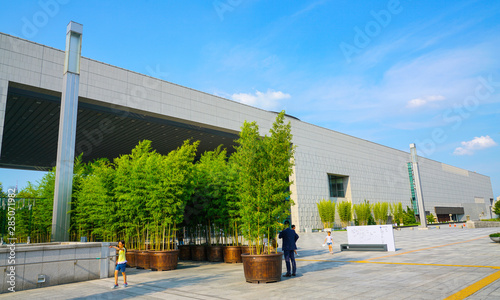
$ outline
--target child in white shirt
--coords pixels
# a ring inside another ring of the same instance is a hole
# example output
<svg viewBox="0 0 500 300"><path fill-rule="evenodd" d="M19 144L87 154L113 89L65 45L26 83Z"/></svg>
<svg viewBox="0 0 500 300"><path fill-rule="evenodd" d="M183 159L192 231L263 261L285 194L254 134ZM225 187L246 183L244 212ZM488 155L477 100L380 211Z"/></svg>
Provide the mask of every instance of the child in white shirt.
<svg viewBox="0 0 500 300"><path fill-rule="evenodd" d="M329 232L328 230L328 235L326 236L325 241L324 243L328 245L330 254L333 254L333 249L332 244L333 246L333 240L331 234L330 230Z"/></svg>

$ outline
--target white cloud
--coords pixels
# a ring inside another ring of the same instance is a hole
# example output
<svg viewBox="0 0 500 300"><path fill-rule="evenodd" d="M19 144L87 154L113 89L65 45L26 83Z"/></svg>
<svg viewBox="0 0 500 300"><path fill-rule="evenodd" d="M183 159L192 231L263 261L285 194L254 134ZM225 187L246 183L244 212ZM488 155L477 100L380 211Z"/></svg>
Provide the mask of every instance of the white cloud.
<svg viewBox="0 0 500 300"><path fill-rule="evenodd" d="M431 102L440 101L445 100L445 97L441 95L433 95L422 98L418 98L408 101L407 106L409 108L415 108L423 106Z"/></svg>
<svg viewBox="0 0 500 300"><path fill-rule="evenodd" d="M231 99L239 102L245 104L257 107L268 110L272 110L278 108L281 100L291 98L290 94L284 93L280 91L275 91L268 89L267 92L256 91L255 94L239 93L231 95Z"/></svg>
<svg viewBox="0 0 500 300"><path fill-rule="evenodd" d="M378 121L394 128L402 121L420 119L426 122L419 122L420 126L412 129L420 129L439 125L446 126L441 115L447 109L453 109L455 104L461 104L467 96L473 95L479 83L477 74L489 74L499 67L498 62L494 61L493 47L489 44L480 44L470 47L447 49L439 49L400 60L395 63L386 65L380 65L378 70L384 76L379 80L375 81L370 79L368 69L354 61L346 73L309 82L309 86L304 87L305 92L294 92L294 99L301 102L294 105L302 112L301 119L315 123L321 121L327 123L334 121L345 124L352 124L364 121ZM480 103L484 103L492 99L482 99ZM493 44L498 45L500 41L494 40ZM419 109L431 107L435 110ZM290 103L288 107L295 107Z"/></svg>
<svg viewBox="0 0 500 300"><path fill-rule="evenodd" d="M418 107L425 105L426 101L422 99L418 98L410 100L407 104L407 107L413 108Z"/></svg>
<svg viewBox="0 0 500 300"><path fill-rule="evenodd" d="M453 154L458 155L472 155L474 152L474 150L479 150L491 147L498 145L497 144L492 138L487 135L488 136L475 137L473 140L469 141L465 141L461 142L462 146L463 147L457 147L454 152Z"/></svg>

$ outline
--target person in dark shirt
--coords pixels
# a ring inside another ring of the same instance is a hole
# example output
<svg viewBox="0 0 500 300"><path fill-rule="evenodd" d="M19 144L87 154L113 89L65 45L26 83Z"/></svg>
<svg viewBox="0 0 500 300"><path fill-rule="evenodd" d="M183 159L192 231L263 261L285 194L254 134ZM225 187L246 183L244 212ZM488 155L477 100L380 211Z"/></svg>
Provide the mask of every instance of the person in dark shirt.
<svg viewBox="0 0 500 300"><path fill-rule="evenodd" d="M296 264L294 255L294 251L296 248L296 242L299 237L294 230L289 228L290 224L289 221L285 221L285 225L287 228L279 233L279 238L283 240L282 247L282 251L283 251L286 264L287 271L284 277L296 276Z"/></svg>
<svg viewBox="0 0 500 300"><path fill-rule="evenodd" d="M297 248L295 244L294 254L295 256L299 256L299 254L297 252ZM292 225L291 228L294 232L295 230L295 225Z"/></svg>

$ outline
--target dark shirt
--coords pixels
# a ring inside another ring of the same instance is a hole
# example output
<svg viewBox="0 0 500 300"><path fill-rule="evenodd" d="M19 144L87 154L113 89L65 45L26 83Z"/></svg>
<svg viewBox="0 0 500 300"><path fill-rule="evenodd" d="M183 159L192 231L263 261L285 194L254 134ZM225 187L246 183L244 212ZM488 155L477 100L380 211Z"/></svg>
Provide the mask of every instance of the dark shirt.
<svg viewBox="0 0 500 300"><path fill-rule="evenodd" d="M296 241L297 241L299 237L294 230L290 229L291 228L286 228L286 229L280 232L279 235L279 239L283 239L282 250L284 251L291 250L295 250L296 248Z"/></svg>

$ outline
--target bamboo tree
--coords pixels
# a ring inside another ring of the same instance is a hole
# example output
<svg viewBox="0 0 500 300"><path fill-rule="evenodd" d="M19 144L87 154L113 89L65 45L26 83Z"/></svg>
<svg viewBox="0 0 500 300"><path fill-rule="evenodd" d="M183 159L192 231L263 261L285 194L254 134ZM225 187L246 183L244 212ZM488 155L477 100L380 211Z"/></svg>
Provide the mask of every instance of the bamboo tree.
<svg viewBox="0 0 500 300"><path fill-rule="evenodd" d="M328 206L327 213L329 225L329 228L333 228L335 221L335 209L336 207L335 202L330 201L329 205Z"/></svg>
<svg viewBox="0 0 500 300"><path fill-rule="evenodd" d="M195 179L194 181L195 185L194 194L187 208L191 222L191 226L206 226L205 235L207 243L210 245L213 239L212 232L216 233L217 229L222 225L220 220L223 216L224 212L227 208L224 187L226 183L226 151L219 146L216 150L203 153L200 159L195 165L194 169ZM197 212L192 211L194 206L198 206ZM214 237L218 242L218 236Z"/></svg>
<svg viewBox="0 0 500 300"><path fill-rule="evenodd" d="M387 202L378 202L373 205L373 214L377 225L384 224L386 223L389 207L389 206Z"/></svg>
<svg viewBox="0 0 500 300"><path fill-rule="evenodd" d="M139 247L145 249L148 240L153 249L158 250L169 250L173 249L174 236L177 230L177 225L183 221L183 214L187 201L193 194L192 172L194 159L199 142L191 143L187 141L180 147L165 156L155 152L152 148L150 141L145 140L139 143L130 155L123 156L115 160L117 174L115 191L118 195L118 200L120 207L121 215L125 221L125 232L141 243Z"/></svg>
<svg viewBox="0 0 500 300"><path fill-rule="evenodd" d="M220 229L223 228L229 216L227 203L228 183L229 178L228 176L227 151L220 146L213 151L205 152L196 165L197 173L197 183L196 192L198 199L203 199L204 205L204 218L208 221L209 235L209 241L212 239L211 232L218 232L215 237L217 245L220 241Z"/></svg>
<svg viewBox="0 0 500 300"><path fill-rule="evenodd" d="M324 228L328 228L328 217L326 205L326 200L322 199L320 202L316 203L317 205L319 215Z"/></svg>
<svg viewBox="0 0 500 300"><path fill-rule="evenodd" d="M70 238L76 239L76 236L78 224L73 218L73 213L75 209L78 205L77 195L81 188L81 184L85 177L89 175L91 171L88 164L83 163L83 153L82 153L76 157L74 162L73 173L72 194L70 204L70 209L67 213L71 215L70 221L70 225L69 229L70 233Z"/></svg>
<svg viewBox="0 0 500 300"><path fill-rule="evenodd" d="M27 186L18 192L15 199L16 203L16 224L15 228L16 236L19 242L27 242L29 236L31 242L35 242L34 235L35 227L33 223L32 213L33 211L33 206L36 201L37 194L36 187L33 186L31 182L28 182ZM2 221L0 217L0 224L2 224ZM1 212L1 206L0 209Z"/></svg>
<svg viewBox="0 0 500 300"><path fill-rule="evenodd" d="M320 202L316 203L318 208L319 215L325 229L326 228L332 228L335 220L335 203L324 199L323 198Z"/></svg>
<svg viewBox="0 0 500 300"><path fill-rule="evenodd" d="M89 164L90 174L81 179L79 190L76 194L76 206L73 211L74 229L77 239L91 232L92 236L96 236L108 241L111 241L115 232L120 231L121 224L116 217L116 201L114 195L114 170L110 164L105 158Z"/></svg>
<svg viewBox="0 0 500 300"><path fill-rule="evenodd" d="M194 185L192 181L192 175L193 165L199 141L192 143L187 139L182 146L171 152L166 156L163 157L163 163L159 188L157 194L153 195L148 202L148 206L158 217L157 219L163 224L169 226L169 231L166 242L167 250L173 249L173 239L178 229L176 225L182 223L186 204L192 196L194 192Z"/></svg>
<svg viewBox="0 0 500 300"><path fill-rule="evenodd" d="M36 190L36 196L41 199L35 202L35 204L32 209L33 218L32 219L33 225L36 231L36 241L41 243L42 242L50 242L50 238L52 226L52 219L53 205L55 181L55 168L54 168L42 177L42 179L38 183Z"/></svg>
<svg viewBox="0 0 500 300"><path fill-rule="evenodd" d="M240 208L241 202L239 198L239 192L237 164L235 163L235 159L236 155L233 154L228 161L227 168L227 172L226 197L228 218L227 221L228 234L231 238L231 245L235 246L239 246L240 243L239 238L240 233L238 229L241 222Z"/></svg>
<svg viewBox="0 0 500 300"><path fill-rule="evenodd" d="M16 235L21 241L26 242L29 234L31 238L31 242L50 242L50 236L52 224L52 217L53 201L55 178L55 169L42 176L41 180L35 184L28 182L28 186L17 193L16 209Z"/></svg>
<svg viewBox="0 0 500 300"><path fill-rule="evenodd" d="M146 225L150 222L151 217L146 206L148 181L148 170L144 168L146 164L149 155L152 150L150 141L145 140L140 142L130 153L114 159L115 171L115 183L114 192L116 199L118 208L116 213L118 218L125 228L125 235L127 240L133 239L137 242L136 247L140 250L146 249L146 241L147 229Z"/></svg>
<svg viewBox="0 0 500 300"><path fill-rule="evenodd" d="M401 202L397 202L399 203L394 203L390 205L391 214L393 217L393 222L400 225L403 224L404 211Z"/></svg>
<svg viewBox="0 0 500 300"><path fill-rule="evenodd" d="M348 201L342 201L337 204L337 209L342 225L342 227L347 227L352 219L352 206L350 202Z"/></svg>
<svg viewBox="0 0 500 300"><path fill-rule="evenodd" d="M238 194L240 201L238 207L241 218L241 226L240 231L248 241L253 242L258 237L258 221L260 217L261 219L258 200L262 168L259 157L263 152L262 147L263 147L256 122L249 123L245 122L240 133L240 138L236 141L238 145L233 156L238 175Z"/></svg>
<svg viewBox="0 0 500 300"><path fill-rule="evenodd" d="M371 214L371 206L365 199L363 203L355 204L353 206L354 213L356 214L356 218L358 221L359 225L367 225Z"/></svg>
<svg viewBox="0 0 500 300"><path fill-rule="evenodd" d="M258 125L254 122L250 123L245 121L237 141L236 151L233 155L238 177L238 195L240 200L239 211L241 218L241 230L246 239L252 244L257 246L257 255L263 250L259 247L265 236L271 241L270 233L275 234L280 228L280 222L288 216L290 205L293 205L293 201L286 201L290 196L289 186L293 183L288 180L293 173L294 155L294 148L291 143L292 137L290 123L284 124L284 110L277 117L270 131L270 136L260 137Z"/></svg>

